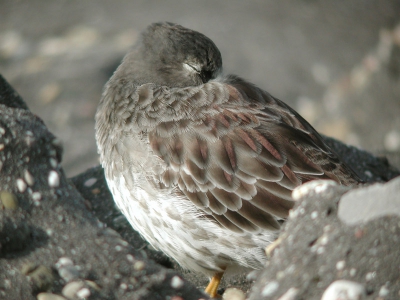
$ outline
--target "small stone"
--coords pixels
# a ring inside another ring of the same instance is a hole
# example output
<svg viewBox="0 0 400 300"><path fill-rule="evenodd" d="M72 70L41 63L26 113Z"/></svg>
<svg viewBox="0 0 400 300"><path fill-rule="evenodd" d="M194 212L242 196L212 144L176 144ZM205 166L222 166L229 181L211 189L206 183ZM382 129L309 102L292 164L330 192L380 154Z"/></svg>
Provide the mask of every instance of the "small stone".
<svg viewBox="0 0 400 300"><path fill-rule="evenodd" d="M246 298L246 296L243 291L239 290L241 289L230 287L232 288L227 288L223 294L222 297L223 300L245 300Z"/></svg>
<svg viewBox="0 0 400 300"><path fill-rule="evenodd" d="M13 193L5 191L1 191L0 193L0 197L2 205L7 209L11 209L13 210L17 208L18 208L18 202L17 198Z"/></svg>
<svg viewBox="0 0 400 300"><path fill-rule="evenodd" d="M81 299L83 299L88 298L91 294L90 290L89 289L85 287L85 288L80 289L76 294L77 297Z"/></svg>
<svg viewBox="0 0 400 300"><path fill-rule="evenodd" d="M351 270L350 268L349 274L352 278L353 277L356 275L356 269L352 268Z"/></svg>
<svg viewBox="0 0 400 300"><path fill-rule="evenodd" d="M31 173L27 170L25 170L24 173L24 178L26 182L29 186L33 186L34 184L34 179Z"/></svg>
<svg viewBox="0 0 400 300"><path fill-rule="evenodd" d="M128 287L126 283L121 283L119 287L119 288L123 290L127 290Z"/></svg>
<svg viewBox="0 0 400 300"><path fill-rule="evenodd" d="M53 170L49 172L48 179L48 183L50 187L54 188L58 187L60 183L60 179L58 173L55 171Z"/></svg>
<svg viewBox="0 0 400 300"><path fill-rule="evenodd" d="M126 256L128 261L133 263L135 261L134 257L130 254L127 254Z"/></svg>
<svg viewBox="0 0 400 300"><path fill-rule="evenodd" d="M293 300L297 299L296 297L298 293L298 289L293 287L291 288L284 294L279 298L277 299L280 300Z"/></svg>
<svg viewBox="0 0 400 300"><path fill-rule="evenodd" d="M370 281L376 277L376 272L368 272L365 277L366 279L366 281Z"/></svg>
<svg viewBox="0 0 400 300"><path fill-rule="evenodd" d="M32 195L32 200L36 202L40 201L42 196L40 192L33 192Z"/></svg>
<svg viewBox="0 0 400 300"><path fill-rule="evenodd" d="M39 265L36 268L34 264L31 264L28 269L24 270L26 275L29 276L29 282L30 280L32 286L32 290L35 292L40 292L49 290L52 286L54 281L54 277L52 271L47 267L43 265Z"/></svg>
<svg viewBox="0 0 400 300"><path fill-rule="evenodd" d="M277 291L279 287L279 283L276 281L271 281L263 288L261 292L261 296L266 297L271 296Z"/></svg>
<svg viewBox="0 0 400 300"><path fill-rule="evenodd" d="M133 266L135 270L140 271L144 269L145 267L145 263L142 261L138 261L136 262L135 262Z"/></svg>
<svg viewBox="0 0 400 300"><path fill-rule="evenodd" d="M335 300L339 299L348 300L360 300L366 294L364 286L356 282L345 280L338 280L329 285L329 286L325 291L322 296L321 300Z"/></svg>
<svg viewBox="0 0 400 300"><path fill-rule="evenodd" d="M315 220L318 216L318 212L317 211L313 211L310 216L312 220Z"/></svg>
<svg viewBox="0 0 400 300"><path fill-rule="evenodd" d="M41 293L37 295L37 300L67 300L67 299L59 295L54 294L50 293Z"/></svg>
<svg viewBox="0 0 400 300"><path fill-rule="evenodd" d="M101 288L94 282L89 280L85 280L85 283L91 288L97 291L101 291Z"/></svg>
<svg viewBox="0 0 400 300"><path fill-rule="evenodd" d="M90 187L96 183L97 182L97 178L91 178L87 180L86 180L84 184L86 187Z"/></svg>
<svg viewBox="0 0 400 300"><path fill-rule="evenodd" d="M79 278L79 272L76 267L77 266L71 265L67 265L59 268L58 272L60 276L65 282L69 282L71 281Z"/></svg>
<svg viewBox="0 0 400 300"><path fill-rule="evenodd" d="M174 276L171 280L171 287L175 289L179 289L180 288L184 285L184 281L178 276Z"/></svg>
<svg viewBox="0 0 400 300"><path fill-rule="evenodd" d="M55 158L51 158L49 159L50 165L54 168L56 168L58 165L58 163L56 159Z"/></svg>
<svg viewBox="0 0 400 300"><path fill-rule="evenodd" d="M336 264L336 269L339 271L343 270L345 266L346 262L345 264L345 261L338 261Z"/></svg>
<svg viewBox="0 0 400 300"><path fill-rule="evenodd" d="M384 285L380 288L379 293L379 297L384 297L388 296L389 292L389 290L386 285Z"/></svg>
<svg viewBox="0 0 400 300"><path fill-rule="evenodd" d="M61 257L56 263L56 267L57 269L61 267L69 265L73 265L73 261L68 257Z"/></svg>
<svg viewBox="0 0 400 300"><path fill-rule="evenodd" d="M72 281L64 286L62 290L62 293L65 297L74 299L79 291L84 288L85 288L85 284L83 282L79 281Z"/></svg>
<svg viewBox="0 0 400 300"><path fill-rule="evenodd" d="M22 193L25 192L26 188L27 188L27 184L25 183L23 179L19 178L16 181L16 183L18 191Z"/></svg>

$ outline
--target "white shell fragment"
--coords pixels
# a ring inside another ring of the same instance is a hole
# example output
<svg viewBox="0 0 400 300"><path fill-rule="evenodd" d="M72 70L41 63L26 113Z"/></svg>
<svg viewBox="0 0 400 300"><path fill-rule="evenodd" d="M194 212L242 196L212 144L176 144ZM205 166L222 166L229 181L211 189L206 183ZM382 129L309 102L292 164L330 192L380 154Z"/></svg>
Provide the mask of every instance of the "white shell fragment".
<svg viewBox="0 0 400 300"><path fill-rule="evenodd" d="M22 193L25 192L25 191L27 187L27 185L23 179L19 178L16 181L16 183L18 191Z"/></svg>
<svg viewBox="0 0 400 300"><path fill-rule="evenodd" d="M93 185L97 182L97 178L91 178L87 180L84 182L84 185L87 187L91 187Z"/></svg>
<svg viewBox="0 0 400 300"><path fill-rule="evenodd" d="M345 280L337 280L331 284L325 291L321 299L322 300L362 300L365 295L365 290L364 286L356 282Z"/></svg>
<svg viewBox="0 0 400 300"><path fill-rule="evenodd" d="M272 281L265 285L265 286L261 292L261 296L265 297L270 296L271 296L277 291L279 287L279 283L276 281Z"/></svg>
<svg viewBox="0 0 400 300"><path fill-rule="evenodd" d="M293 287L289 289L286 293L281 296L278 300L295 300L298 293L298 289Z"/></svg>
<svg viewBox="0 0 400 300"><path fill-rule="evenodd" d="M49 186L53 188L58 187L60 183L60 179L58 173L55 171L53 170L49 172L48 181Z"/></svg>
<svg viewBox="0 0 400 300"><path fill-rule="evenodd" d="M178 276L174 276L171 280L171 287L175 289L179 289L180 288L184 285L184 281Z"/></svg>
<svg viewBox="0 0 400 300"><path fill-rule="evenodd" d="M34 182L34 178L31 173L27 170L25 170L24 173L24 178L26 182L29 186L33 186Z"/></svg>

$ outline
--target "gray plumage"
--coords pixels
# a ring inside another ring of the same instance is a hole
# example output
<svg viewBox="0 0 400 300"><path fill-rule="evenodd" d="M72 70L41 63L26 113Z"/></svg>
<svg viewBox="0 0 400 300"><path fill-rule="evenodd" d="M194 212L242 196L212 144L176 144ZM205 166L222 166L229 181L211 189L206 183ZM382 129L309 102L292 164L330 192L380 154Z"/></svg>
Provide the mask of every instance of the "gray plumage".
<svg viewBox="0 0 400 300"><path fill-rule="evenodd" d="M331 179L344 185L355 185L360 181L353 171L341 162L323 141L319 134L299 115L286 104L250 83L236 76L221 76L222 60L219 50L211 40L199 33L172 23L156 23L147 28L106 85L96 116L96 136L100 157L109 187L118 206L136 230L155 247L173 258L184 267L210 275L225 270L229 272L262 267L265 260L264 248L275 239L282 222L294 204L290 191L302 183L315 179Z"/></svg>

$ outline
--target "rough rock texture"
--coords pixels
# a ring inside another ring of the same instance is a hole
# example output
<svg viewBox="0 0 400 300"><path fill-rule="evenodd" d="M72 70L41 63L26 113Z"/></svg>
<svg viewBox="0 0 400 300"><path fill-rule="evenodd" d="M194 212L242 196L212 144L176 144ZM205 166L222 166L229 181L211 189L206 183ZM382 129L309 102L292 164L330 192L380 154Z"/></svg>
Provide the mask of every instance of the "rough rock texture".
<svg viewBox="0 0 400 300"><path fill-rule="evenodd" d="M207 298L178 274L166 268L178 267L162 254L151 249L130 227L126 220L116 209L105 183L101 167L92 168L70 180L66 179L59 163L63 154L59 142L47 129L41 120L29 112L22 100L1 76L0 78L0 299L56 299L55 294L71 299L169 299L174 300ZM397 255L390 255L398 248L399 222L398 217L384 217L350 227L340 222L336 215L338 199L348 189L329 184L323 192L314 186L307 197L299 197L308 192L307 187L296 194L300 200L288 221L282 234L283 241L273 254L271 261L257 282L251 295L252 299L276 299L285 293L285 299L320 299L325 289L337 279L350 279L351 284L337 282L331 290L336 291L338 287L362 287L361 291L373 300L379 295L396 295L399 279L393 268L399 265ZM366 182L386 181L400 174L384 160L326 137L328 142L348 164L352 166ZM204 277L185 272L185 277L199 287L204 285ZM247 292L250 282L245 282L243 275L232 283Z"/></svg>
<svg viewBox="0 0 400 300"><path fill-rule="evenodd" d="M41 120L24 108L20 98L10 91L10 88L1 77L0 91L7 91L1 95L0 114L0 287L0 299L35 299L38 293L48 291L74 299L206 299L204 295L176 273L161 266L148 259L144 253L135 249L113 230L108 228L102 223L87 209L89 205L65 176L59 164L61 159L61 148L58 141L47 129Z"/></svg>
<svg viewBox="0 0 400 300"><path fill-rule="evenodd" d="M380 195L384 198L386 189L391 193L396 186L398 196L400 192L399 183L399 177L384 185L376 184L372 186L348 192L348 188L340 186L331 181L316 181L308 183L295 190L293 195L300 201L291 213L280 237L280 244L275 250L269 263L259 277L253 288L250 299L320 299L324 295L323 300L348 299L398 299L400 294L400 276L399 272L400 258L399 254L400 242L400 221L399 212L376 217L364 222L359 222L353 226L347 225L339 219L338 214L341 199L346 198L346 219L353 214L357 219L360 215L366 217L371 215L367 212L360 212L360 195L374 189L380 189ZM375 202L375 207L369 206L370 211L377 210L387 203L383 201L379 203L379 197ZM347 202L359 203L350 207Z"/></svg>

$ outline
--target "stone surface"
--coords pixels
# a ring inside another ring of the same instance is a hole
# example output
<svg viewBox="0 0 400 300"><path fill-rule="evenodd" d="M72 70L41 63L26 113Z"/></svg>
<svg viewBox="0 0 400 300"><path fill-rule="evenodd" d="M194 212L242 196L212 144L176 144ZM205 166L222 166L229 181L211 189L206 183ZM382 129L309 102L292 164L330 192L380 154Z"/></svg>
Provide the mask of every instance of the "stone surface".
<svg viewBox="0 0 400 300"><path fill-rule="evenodd" d="M166 299L178 296L188 299L206 299L205 295L184 279L179 285L171 286L171 280L178 274L150 261L144 252L134 248L117 233L100 222L88 209L84 199L71 182L66 178L60 165L62 150L57 139L48 131L41 120L22 106L16 93L11 92L5 95L0 94L0 144L4 145L0 151L0 191L15 195L17 206L12 209L0 206L0 299L36 299L37 294L45 292L61 295L68 281L83 283L82 287L68 290L70 294L82 299ZM74 265L67 264L65 259L61 260L64 266L60 265L60 259L67 257ZM3 87L0 80L0 91L8 90ZM11 108L2 103L11 103Z"/></svg>
<svg viewBox="0 0 400 300"><path fill-rule="evenodd" d="M340 186L332 182L320 181L307 183L294 191L298 196L298 202L291 213L280 236L280 244L274 250L270 261L260 275L251 292L250 299L283 299L292 291L296 291L294 299L321 299L322 295L327 299L397 299L400 288L400 276L398 270L400 259L398 255L398 250L400 246L400 217L392 213L387 213L354 225L350 226L340 220L338 216L338 205L348 193L352 193L351 199L361 203L364 195L377 186L365 187L349 191L349 188ZM397 185L398 177L384 185L378 184L381 195L385 195L385 188L393 193L393 186L397 187L397 195L400 191ZM359 209L352 207L355 219L359 211L362 211L362 205ZM343 280L354 282L354 285L339 284ZM375 206L380 207L379 198L375 198ZM397 201L392 198L393 203Z"/></svg>
<svg viewBox="0 0 400 300"><path fill-rule="evenodd" d="M359 223L365 223L371 220L386 216L396 216L400 217L400 177L398 177L385 184L376 184L362 189L358 189L350 191L343 196L339 204L338 215L340 219L348 225L355 225Z"/></svg>

